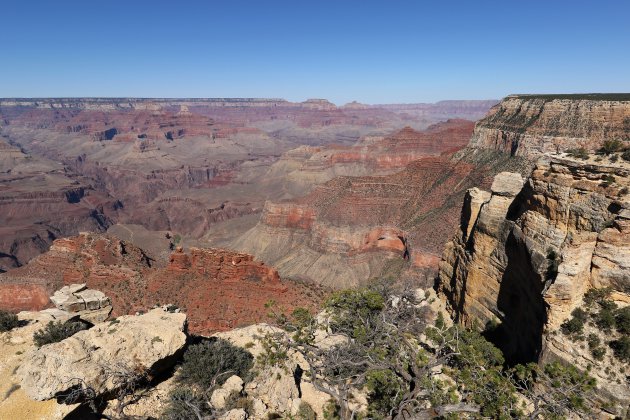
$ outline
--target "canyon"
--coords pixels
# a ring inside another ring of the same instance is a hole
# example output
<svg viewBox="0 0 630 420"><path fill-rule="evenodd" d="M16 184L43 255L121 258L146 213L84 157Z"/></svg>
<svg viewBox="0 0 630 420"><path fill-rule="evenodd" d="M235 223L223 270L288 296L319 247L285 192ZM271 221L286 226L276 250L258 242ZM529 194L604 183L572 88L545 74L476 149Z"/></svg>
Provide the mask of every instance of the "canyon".
<svg viewBox="0 0 630 420"><path fill-rule="evenodd" d="M92 207L61 227L46 222L44 217L34 216L29 221L28 211L20 211L13 196L7 193L4 214L19 214L23 220L3 219L2 270L22 265L47 248L53 239L76 234L80 231L103 231L116 224L142 226L152 231L173 231L183 237L187 245L215 245L213 232L232 220L230 228L237 227L236 237L254 225L267 200L289 199L305 194L311 186L328 180L336 175L335 171L304 181L313 174L293 172L286 165L298 166L298 162L281 162L294 150L307 149L309 153L333 143L347 147L364 137L383 137L406 126L421 130L437 122L452 118L480 118L496 101L450 101L434 104L372 106L353 104L338 107L326 100L309 100L298 104L278 99L210 99L52 98L48 99L0 99L0 130L4 147L20 151L31 159L47 162L50 168L40 170L32 165L33 177L56 170L56 183L77 183L77 191L90 197L70 208L77 210ZM23 194L32 196L33 209L37 208L36 188L21 180ZM16 190L15 180L11 176L3 182L1 191ZM12 161L3 163L2 173L16 173ZM45 211L56 215L60 210L51 208ZM409 160L413 153L409 152L404 159ZM360 175L370 170L362 167ZM58 188L52 182L48 189Z"/></svg>
<svg viewBox="0 0 630 420"><path fill-rule="evenodd" d="M116 316L146 311L157 304L174 304L186 311L192 332L206 334L264 321L270 300L287 313L299 306L315 309L331 290L361 287L376 281L435 289L455 322L478 330L501 349L508 364L561 362L589 372L597 381L597 400L589 402L611 415L626 417L630 404L625 363L608 344L626 333L599 329L589 320L584 327L590 338L604 344L602 359L595 358L586 337L569 336L565 329L578 309L586 308L593 293L605 293L611 307L622 309L630 306L630 164L622 153L630 139L630 96L623 94L581 95L510 95L475 123L471 120L482 104L462 102L430 105L370 106L354 103L339 108L322 99L293 104L280 100L90 100L0 101L2 116L2 173L0 193L4 231L0 283L0 309L37 310L50 306L49 296L63 285L83 283L110 296ZM619 140L615 150L604 147L609 140Z"/></svg>

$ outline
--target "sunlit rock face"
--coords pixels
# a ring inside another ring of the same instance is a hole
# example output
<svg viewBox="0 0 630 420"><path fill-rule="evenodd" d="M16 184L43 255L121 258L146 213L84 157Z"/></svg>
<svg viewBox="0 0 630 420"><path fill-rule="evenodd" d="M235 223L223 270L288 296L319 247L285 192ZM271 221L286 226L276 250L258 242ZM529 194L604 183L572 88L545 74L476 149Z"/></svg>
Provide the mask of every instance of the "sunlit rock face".
<svg viewBox="0 0 630 420"><path fill-rule="evenodd" d="M281 279L275 269L255 260L251 255L220 249L205 249L193 248L186 252L180 249L173 252L165 266L152 260L138 247L114 237L99 234L85 233L75 237L56 240L49 251L37 257L25 266L0 274L0 308L15 310L38 310L52 305L48 297L63 285L82 284L105 293L111 300L114 316L144 311L158 304L174 304L186 310L191 331L201 333L224 330L237 326L265 320L268 314L265 304L272 300L286 311L298 306L314 307L319 303L322 292Z"/></svg>
<svg viewBox="0 0 630 420"><path fill-rule="evenodd" d="M630 94L602 94L598 95L510 95L493 108L486 116L478 122L471 143L471 147L499 149L514 155L536 157L544 153L554 153L563 152L570 148L582 147L591 151L597 150L606 139L630 140Z"/></svg>

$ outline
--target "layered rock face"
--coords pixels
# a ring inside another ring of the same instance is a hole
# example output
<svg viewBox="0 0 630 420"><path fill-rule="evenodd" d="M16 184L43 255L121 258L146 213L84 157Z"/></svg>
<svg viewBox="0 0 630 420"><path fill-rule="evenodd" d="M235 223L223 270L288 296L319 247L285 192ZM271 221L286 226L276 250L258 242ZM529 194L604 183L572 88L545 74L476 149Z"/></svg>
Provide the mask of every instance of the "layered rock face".
<svg viewBox="0 0 630 420"><path fill-rule="evenodd" d="M191 332L203 333L226 329L266 319L267 314L265 304L272 299L284 310L290 310L297 306L312 306L319 302L320 292L288 282L282 281L274 269L254 260L251 255L216 249L192 249L189 254L179 250L173 253L168 264L161 266L147 257L142 250L128 243L115 238L96 234L82 234L77 237L55 241L48 252L36 258L27 265L0 275L0 308L18 310L38 310L48 305L49 301L43 298L64 285L84 283L89 287L104 292L111 300L115 315L127 314L145 310L157 304L174 304L187 310Z"/></svg>
<svg viewBox="0 0 630 420"><path fill-rule="evenodd" d="M33 257L46 250L52 241L58 237L78 234L79 230L104 231L111 223L111 219L116 213L116 202L110 197L95 190L85 178L73 176L65 171L62 165L44 158L33 156L8 143L5 138L0 138L0 272L26 263Z"/></svg>
<svg viewBox="0 0 630 420"><path fill-rule="evenodd" d="M489 153L486 161L469 162L445 157L426 157L410 163L403 171L384 176L338 177L314 188L306 197L293 200L266 204L259 223L229 246L255 255L278 269L283 276L298 278L336 288L354 287L378 276L400 279L403 271L411 270L408 277L428 282L435 271L443 245L453 233L458 219L460 204L466 190L473 185L490 185L492 175L503 168L518 168L523 163L516 159Z"/></svg>
<svg viewBox="0 0 630 420"><path fill-rule="evenodd" d="M397 107L371 106L345 109L320 99L294 103L278 99L223 99L50 98L46 99L0 99L0 129L2 136L20 148L2 154L15 166L18 152L52 163L57 175L48 177L52 169L34 168L32 180L52 194L47 199L60 204L66 195L73 200L89 195L80 206L70 206L76 212L88 212L92 220L76 213L71 219L46 217L69 212L62 206L24 206L14 214L35 219L24 222L15 217L5 221L0 252L1 268L20 266L47 249L52 239L85 231L102 231L112 223L139 224L151 230L174 231L193 239L200 239L218 223L242 219L260 212L265 201L304 195L312 186L338 175L366 175L372 169L382 171L400 169L419 154L437 154L448 147L432 141L427 146L440 145L437 149L420 150L428 144L419 142L416 130L452 117L477 118L494 103L483 101L422 104ZM409 125L406 134L390 140L408 145L404 154L366 145L363 149L341 150L333 156L322 153L304 165L289 173L283 168L270 168L282 153L301 145L352 144L364 135L381 137ZM59 189L62 178L69 178L80 183ZM18 178L12 175L8 181L15 185ZM465 135L449 146L457 147ZM111 206L105 201L112 196Z"/></svg>
<svg viewBox="0 0 630 420"><path fill-rule="evenodd" d="M469 326L498 328L493 332L494 338L512 362L561 359L584 369L590 364L605 397L616 399L623 405L630 401L630 394L626 386L618 384L608 373L608 369L618 369L621 362L609 354L603 363L593 361L592 356L559 332L561 324L569 318L573 309L582 306L585 293L592 288L612 288L612 300L622 307L630 303L630 231L628 221L630 206L628 191L630 184L630 164L607 161L597 162L592 158L586 162L562 156L554 156L541 159L525 183L519 174L503 173L497 175L489 193L473 188L468 191L463 209L459 234L445 248L439 271L439 291L445 297L456 320Z"/></svg>
<svg viewBox="0 0 630 420"><path fill-rule="evenodd" d="M494 148L517 156L537 157L544 153L554 153L563 152L570 148L582 147L591 151L597 150L606 139L630 140L630 94L596 94L592 95L510 95L490 110L489 114L478 122L470 146L480 148Z"/></svg>

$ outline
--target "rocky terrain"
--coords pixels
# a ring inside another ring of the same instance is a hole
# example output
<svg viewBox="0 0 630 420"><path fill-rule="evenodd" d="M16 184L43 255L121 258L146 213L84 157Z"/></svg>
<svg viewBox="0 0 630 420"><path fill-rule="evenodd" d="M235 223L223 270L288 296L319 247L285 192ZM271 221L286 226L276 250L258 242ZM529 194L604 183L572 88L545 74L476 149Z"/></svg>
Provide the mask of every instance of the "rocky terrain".
<svg viewBox="0 0 630 420"><path fill-rule="evenodd" d="M440 264L438 289L448 304L455 321L486 330L511 362L544 362L556 359L588 371L597 378L600 402L608 412L623 416L627 413L630 396L622 353L613 352L615 340L628 335L598 321L606 309L588 309L596 295L601 308L624 308L630 305L630 277L628 223L630 164L616 154L600 155L591 154L581 158L554 151L583 146L588 150L595 150L608 135L627 140L628 129L623 125L630 108L628 100L614 102L577 98L557 99L509 97L477 125L471 144L477 147L489 147L540 158L529 177L516 173L504 172L497 175L489 191L476 188L468 189L463 207L459 232L446 246ZM516 115L507 111L532 109L536 103L544 109L532 124L523 127L511 144L490 140L504 137L510 124L515 124ZM589 312L593 318L583 326L571 327L585 321L580 314ZM554 121L563 129L553 129L548 121ZM572 333L573 329L586 330L582 336Z"/></svg>
<svg viewBox="0 0 630 420"><path fill-rule="evenodd" d="M114 308L114 316L144 311L156 305L172 304L186 309L189 315L188 323L191 331L207 333L265 320L267 316L265 304L272 300L285 310L289 311L296 306L310 307L317 304L321 298L321 291L287 281L282 281L275 269L254 260L250 255L219 249L192 249L186 253L180 249L173 252L168 263L162 264L151 259L139 248L113 237L84 233L76 237L56 240L48 251L32 260L29 264L0 275L0 307L14 311L43 309L50 305L49 296L64 285L84 283L91 288L103 291L111 300Z"/></svg>

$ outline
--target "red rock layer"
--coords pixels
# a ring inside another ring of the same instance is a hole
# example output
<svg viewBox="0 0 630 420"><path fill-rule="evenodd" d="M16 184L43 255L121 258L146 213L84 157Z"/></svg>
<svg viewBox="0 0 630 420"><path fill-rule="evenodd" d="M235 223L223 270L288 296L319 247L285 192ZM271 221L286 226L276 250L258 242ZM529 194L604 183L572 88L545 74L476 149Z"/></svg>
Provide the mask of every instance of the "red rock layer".
<svg viewBox="0 0 630 420"><path fill-rule="evenodd" d="M178 249L171 257L166 267L158 267L139 248L110 236L95 234L83 234L72 238L56 240L49 251L36 258L29 264L0 275L0 308L15 310L40 310L49 304L48 297L55 290L66 284L87 283L88 287L102 291L112 299L115 316L145 310L156 304L172 303L184 309L188 315L190 330L195 333L208 333L266 320L267 314L266 303L273 300L280 309L289 311L298 306L313 307L319 303L321 293L281 279L276 270L257 261L250 255L219 249L192 249L187 254Z"/></svg>

